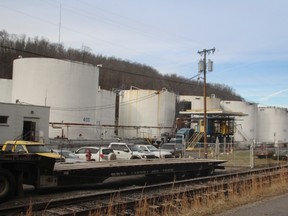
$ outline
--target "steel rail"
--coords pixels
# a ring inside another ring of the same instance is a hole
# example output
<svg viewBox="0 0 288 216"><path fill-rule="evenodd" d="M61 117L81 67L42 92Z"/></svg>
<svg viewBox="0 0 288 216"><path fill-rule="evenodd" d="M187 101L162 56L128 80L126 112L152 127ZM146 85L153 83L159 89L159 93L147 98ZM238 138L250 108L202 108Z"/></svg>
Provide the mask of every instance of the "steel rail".
<svg viewBox="0 0 288 216"><path fill-rule="evenodd" d="M229 184L236 185L244 181L250 183L252 178L264 178L271 182L274 177L279 175L278 171L284 169L287 174L288 172L288 165L284 166L278 166L242 171L231 171L230 173L198 178L181 180L156 184L116 190L110 190L106 192L95 192L87 194L65 197L63 198L31 200L32 204L19 202L12 206L0 205L0 215L8 215L24 213L32 209L34 215L43 215L43 211L47 215L84 215L90 212L103 212L107 213L110 211L134 211L135 205L139 205L143 200L156 208L160 209L166 207L163 203L167 198L174 199L185 194L190 197L196 196L208 196L206 192L208 188L213 188L214 193L221 193L225 194L229 193Z"/></svg>

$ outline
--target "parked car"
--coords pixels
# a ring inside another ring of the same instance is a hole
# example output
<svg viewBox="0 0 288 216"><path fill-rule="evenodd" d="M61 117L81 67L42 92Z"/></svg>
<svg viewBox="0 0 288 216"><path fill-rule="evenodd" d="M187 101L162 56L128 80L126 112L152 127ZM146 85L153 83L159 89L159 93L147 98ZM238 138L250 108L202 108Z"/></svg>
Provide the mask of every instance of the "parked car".
<svg viewBox="0 0 288 216"><path fill-rule="evenodd" d="M146 151L144 152L149 152L155 155L156 158L174 158L174 157L171 152L164 150L158 149L154 146L153 145L137 144L137 146L139 146L141 150Z"/></svg>
<svg viewBox="0 0 288 216"><path fill-rule="evenodd" d="M158 148L161 150L169 151L173 156L179 158L180 156L181 158L183 153L184 147L183 149L183 144L177 143L164 143Z"/></svg>
<svg viewBox="0 0 288 216"><path fill-rule="evenodd" d="M282 160L288 160L288 151L287 149L281 150L280 148L279 152L276 150L272 157L274 160L279 160L277 159Z"/></svg>
<svg viewBox="0 0 288 216"><path fill-rule="evenodd" d="M154 154L149 152L144 152L146 151L141 150L139 146L135 145L132 143L120 143L116 142L114 143L110 143L109 147L112 148L117 156L118 159L128 159L126 160L134 159L154 159L156 158Z"/></svg>
<svg viewBox="0 0 288 216"><path fill-rule="evenodd" d="M256 151L256 155L259 159L268 158L272 158L275 152L275 149L274 144L262 144L257 146L256 145L255 153Z"/></svg>
<svg viewBox="0 0 288 216"><path fill-rule="evenodd" d="M76 150L75 153L80 159L82 159L86 160L86 155L88 151L91 153L91 160L98 161L106 161L115 160L117 159L116 155L113 150L113 149L105 147L98 147L89 146L85 147L82 147Z"/></svg>
<svg viewBox="0 0 288 216"><path fill-rule="evenodd" d="M57 162L64 162L65 160L64 158L59 155L55 153L44 144L39 142L28 141L20 140L14 140L12 141L6 141L2 147L2 151L6 151L22 153L32 153L39 154L37 155L53 158L55 158L56 163Z"/></svg>
<svg viewBox="0 0 288 216"><path fill-rule="evenodd" d="M65 162L68 163L77 163L84 162L87 160L79 158L76 154L69 150L62 149L62 150L57 149L53 149L53 152L59 155L60 155L65 158Z"/></svg>

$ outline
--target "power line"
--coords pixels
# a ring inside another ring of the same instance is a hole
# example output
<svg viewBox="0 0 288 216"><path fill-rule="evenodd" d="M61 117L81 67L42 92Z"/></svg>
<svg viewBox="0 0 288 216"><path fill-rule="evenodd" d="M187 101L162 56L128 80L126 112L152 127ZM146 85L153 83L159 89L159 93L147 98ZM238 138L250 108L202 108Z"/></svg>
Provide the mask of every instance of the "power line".
<svg viewBox="0 0 288 216"><path fill-rule="evenodd" d="M191 79L192 79L198 76L198 75L195 76L191 78L188 80L182 81L184 80L175 80L170 78L164 77L165 76L159 74L158 77L156 76L145 74L141 74L133 72L126 71L118 69L111 68L103 66L101 68L111 71L119 72L127 74L136 76L140 76L153 79L167 81L177 84L183 84L193 86L198 86L198 84L196 83L191 82ZM44 57L57 59L69 62L74 61L65 59L57 58L52 56L41 54L34 52L21 49L18 49L13 47L9 47L4 45L0 45L1 48L17 51L23 53L25 53L41 57ZM96 66L98 66L97 65L89 63L90 64ZM182 78L185 79L187 78Z"/></svg>
<svg viewBox="0 0 288 216"><path fill-rule="evenodd" d="M101 106L83 107L74 108L64 107L51 107L51 110L66 111L88 111L99 110L111 108L115 108L116 105L114 104L110 104ZM147 100L155 96L156 94L154 93L152 94L146 95L142 97L135 99L134 99L121 103L120 106L123 106L146 100Z"/></svg>

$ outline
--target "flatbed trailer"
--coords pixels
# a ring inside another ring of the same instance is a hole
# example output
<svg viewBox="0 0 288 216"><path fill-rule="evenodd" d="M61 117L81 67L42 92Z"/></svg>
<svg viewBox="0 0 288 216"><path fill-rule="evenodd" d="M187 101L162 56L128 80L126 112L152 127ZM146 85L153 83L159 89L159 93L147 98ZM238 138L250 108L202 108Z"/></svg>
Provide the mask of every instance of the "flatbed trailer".
<svg viewBox="0 0 288 216"><path fill-rule="evenodd" d="M212 175L215 169L224 169L224 166L220 165L226 162L222 160L193 159L191 158L169 159L138 160L116 161L111 161L95 162L95 161L79 163L55 163L54 159L41 156L34 154L2 154L0 156L0 201L4 201L10 197L19 195L23 193L23 184L33 185L37 191L39 190L47 188L70 187L95 184L103 182L107 178L113 177L135 175L172 175L179 179L202 175Z"/></svg>

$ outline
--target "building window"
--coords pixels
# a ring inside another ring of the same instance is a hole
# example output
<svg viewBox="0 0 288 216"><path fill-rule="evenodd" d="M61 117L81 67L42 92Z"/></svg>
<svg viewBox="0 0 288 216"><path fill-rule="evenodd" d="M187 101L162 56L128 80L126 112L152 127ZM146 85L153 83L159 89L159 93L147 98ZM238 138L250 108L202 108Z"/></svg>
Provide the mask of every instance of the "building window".
<svg viewBox="0 0 288 216"><path fill-rule="evenodd" d="M0 124L8 124L8 116L0 116Z"/></svg>

